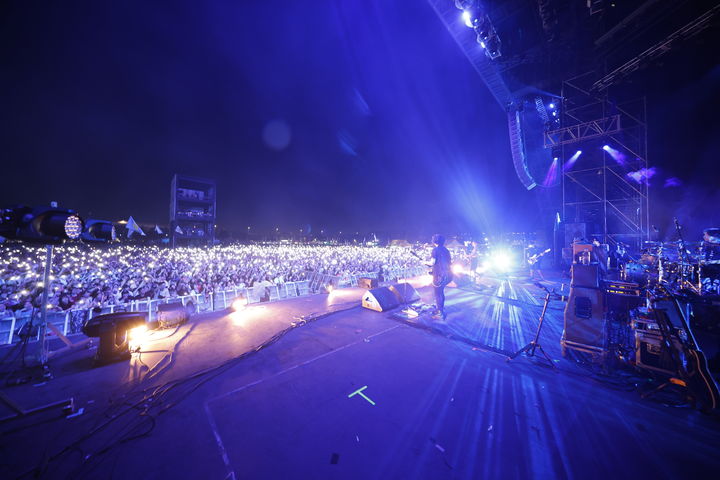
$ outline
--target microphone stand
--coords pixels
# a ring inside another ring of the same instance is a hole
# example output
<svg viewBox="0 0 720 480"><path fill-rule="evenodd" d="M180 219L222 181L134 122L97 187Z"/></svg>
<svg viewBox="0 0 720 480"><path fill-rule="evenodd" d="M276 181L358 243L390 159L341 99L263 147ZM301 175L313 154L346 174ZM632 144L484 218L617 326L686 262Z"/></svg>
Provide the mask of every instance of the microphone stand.
<svg viewBox="0 0 720 480"><path fill-rule="evenodd" d="M545 351L539 342L540 335L549 302L553 299L557 300L566 301L565 297L555 292L555 289L550 290L542 284L536 282L535 285L537 286L546 292L544 303L541 314L540 314L538 326L533 340L517 351L509 356L506 360L508 362L513 359L514 359L524 352L529 357L535 356L536 350L539 350L548 362L552 368L555 368L553 361Z"/></svg>

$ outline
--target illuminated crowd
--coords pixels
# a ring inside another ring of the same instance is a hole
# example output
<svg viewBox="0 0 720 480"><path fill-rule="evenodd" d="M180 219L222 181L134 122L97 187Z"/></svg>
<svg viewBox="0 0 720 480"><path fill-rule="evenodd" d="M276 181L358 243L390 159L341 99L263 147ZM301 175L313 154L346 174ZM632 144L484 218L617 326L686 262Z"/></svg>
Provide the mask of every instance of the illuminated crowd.
<svg viewBox="0 0 720 480"><path fill-rule="evenodd" d="M67 245L54 248L48 303L48 308L57 311L92 308L124 304L134 300L174 298L190 294L203 294L235 288L250 288L260 283L279 284L306 279L313 273L342 276L415 267L420 262L404 247L326 246L299 244L268 244L178 248L174 249L128 245L108 247L94 247L83 245ZM0 245L0 317L13 312L28 312L40 306L42 301L45 248L18 244Z"/></svg>

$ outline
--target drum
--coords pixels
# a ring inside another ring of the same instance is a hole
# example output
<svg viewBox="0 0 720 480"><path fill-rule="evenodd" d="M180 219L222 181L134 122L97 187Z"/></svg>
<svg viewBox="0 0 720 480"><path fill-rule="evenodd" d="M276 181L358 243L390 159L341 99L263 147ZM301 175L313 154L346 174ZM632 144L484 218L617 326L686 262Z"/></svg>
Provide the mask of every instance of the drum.
<svg viewBox="0 0 720 480"><path fill-rule="evenodd" d="M641 286L647 285L648 281L648 273L650 269L648 265L646 265L636 262L629 262L624 265L622 274L623 276L623 280L627 282L637 283Z"/></svg>
<svg viewBox="0 0 720 480"><path fill-rule="evenodd" d="M701 294L720 294L720 263L701 263L699 271L699 274L701 286Z"/></svg>
<svg viewBox="0 0 720 480"><path fill-rule="evenodd" d="M643 253L640 258L639 263L639 264L650 267L651 266L656 265L658 260L658 256L654 254L650 253Z"/></svg>

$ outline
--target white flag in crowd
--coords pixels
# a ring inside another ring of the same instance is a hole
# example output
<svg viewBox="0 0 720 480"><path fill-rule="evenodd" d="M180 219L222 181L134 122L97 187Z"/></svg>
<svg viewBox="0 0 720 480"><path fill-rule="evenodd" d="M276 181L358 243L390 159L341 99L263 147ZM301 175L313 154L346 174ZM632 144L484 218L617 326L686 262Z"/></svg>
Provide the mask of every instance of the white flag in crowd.
<svg viewBox="0 0 720 480"><path fill-rule="evenodd" d="M145 234L140 227L133 218L134 217L130 216L127 222L126 227L128 230L128 239L134 233L138 233L143 236L145 236Z"/></svg>

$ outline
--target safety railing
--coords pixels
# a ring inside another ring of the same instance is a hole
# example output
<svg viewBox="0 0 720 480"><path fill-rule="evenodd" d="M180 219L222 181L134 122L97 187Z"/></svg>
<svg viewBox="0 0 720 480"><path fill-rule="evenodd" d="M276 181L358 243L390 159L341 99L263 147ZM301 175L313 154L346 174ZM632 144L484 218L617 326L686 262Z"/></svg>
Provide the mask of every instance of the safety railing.
<svg viewBox="0 0 720 480"><path fill-rule="evenodd" d="M55 326L66 336L80 333L85 322L95 316L103 314L126 311L148 312L148 321L152 322L156 319L159 304L180 303L193 313L200 313L225 309L232 305L233 301L241 297L249 304L302 296L310 294L309 282L307 280L274 285L261 285L248 288L235 288L207 294L192 294L173 298L136 300L122 304L118 304L89 309L75 309L62 312L47 312L47 321ZM0 319L0 344L10 344L18 339L18 331L33 318L31 312L19 312L14 315ZM39 332L34 332L33 340L39 339ZM36 310L35 315L40 315Z"/></svg>
<svg viewBox="0 0 720 480"><path fill-rule="evenodd" d="M47 312L47 319L65 335L79 334L84 323L94 316L122 311L131 311L148 312L148 321L156 320L159 304L180 303L193 313L200 313L221 310L229 307L237 298L244 298L248 304L279 300L326 292L329 286L335 288L351 286L358 286L358 278L376 278L382 283L394 283L398 281L427 273L427 268L419 266L401 269L387 269L383 272L363 272L342 276L307 272L307 280L277 284L262 284L246 288L235 288L207 294L193 294L172 298L135 300L127 303L105 306L99 309L77 309L61 312ZM0 344L10 344L17 340L17 333L32 317L30 312L19 312L14 315L0 319Z"/></svg>

